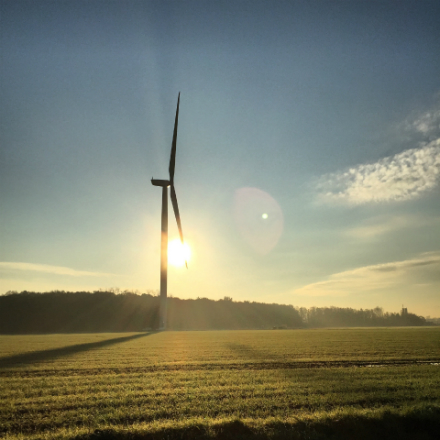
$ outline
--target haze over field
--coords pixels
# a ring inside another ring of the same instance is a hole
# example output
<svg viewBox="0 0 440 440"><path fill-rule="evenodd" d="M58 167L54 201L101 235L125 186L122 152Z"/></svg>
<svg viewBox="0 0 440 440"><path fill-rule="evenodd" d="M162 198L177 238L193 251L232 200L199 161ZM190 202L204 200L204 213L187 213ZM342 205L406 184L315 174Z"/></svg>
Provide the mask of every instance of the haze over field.
<svg viewBox="0 0 440 440"><path fill-rule="evenodd" d="M167 290L177 297L246 300L309 307L335 306L399 311L403 303L411 313L440 316L440 51L439 2L398 1L368 2L135 2L29 2L0 0L1 33L0 38L0 295L8 291L90 290L111 287L145 290L159 289L160 219L161 192L150 184L151 177L166 179L177 95L181 93L175 181L185 238L191 248L190 268L170 267ZM178 236L176 225L170 221L170 241Z"/></svg>

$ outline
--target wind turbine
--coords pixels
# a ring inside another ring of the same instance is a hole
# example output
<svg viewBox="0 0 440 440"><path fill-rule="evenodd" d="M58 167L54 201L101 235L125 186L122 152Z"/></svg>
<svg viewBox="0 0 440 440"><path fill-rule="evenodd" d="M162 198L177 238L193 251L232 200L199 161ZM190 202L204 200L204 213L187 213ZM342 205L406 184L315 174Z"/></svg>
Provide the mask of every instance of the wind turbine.
<svg viewBox="0 0 440 440"><path fill-rule="evenodd" d="M161 255L160 278L160 321L159 328L163 330L166 329L167 323L167 280L168 246L168 187L171 186L171 200L182 244L184 243L180 217L177 199L174 184L177 133L180 98L180 92L179 92L176 111L174 128L169 167L169 180L151 179L152 185L162 187L162 202L161 225ZM185 261L186 267L187 262Z"/></svg>

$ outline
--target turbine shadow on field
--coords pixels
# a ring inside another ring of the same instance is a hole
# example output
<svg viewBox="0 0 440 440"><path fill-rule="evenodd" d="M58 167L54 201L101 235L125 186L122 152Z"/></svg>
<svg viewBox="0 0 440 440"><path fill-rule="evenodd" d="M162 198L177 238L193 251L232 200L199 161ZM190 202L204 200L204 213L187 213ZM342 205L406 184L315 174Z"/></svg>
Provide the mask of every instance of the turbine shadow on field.
<svg viewBox="0 0 440 440"><path fill-rule="evenodd" d="M211 425L199 424L183 427L168 427L152 431L138 431L125 428L120 430L106 429L96 430L92 433L73 437L73 440L204 440L227 440L231 439L250 440L301 440L305 439L316 440L332 439L347 440L375 440L379 438L410 440L417 438L426 440L437 439L440 426L440 410L436 408L430 408L423 411L413 411L404 415L387 413L377 418L359 415L347 415L336 418L324 418L320 420L300 420L293 422L280 422L276 421L265 423L264 426L255 427L239 420L217 423Z"/></svg>
<svg viewBox="0 0 440 440"><path fill-rule="evenodd" d="M151 335L157 332L148 332L150 333L145 333L109 339L97 342L72 345L53 349L24 353L0 358L0 370L21 365L27 365L55 359L62 357L68 356L87 351L101 348Z"/></svg>

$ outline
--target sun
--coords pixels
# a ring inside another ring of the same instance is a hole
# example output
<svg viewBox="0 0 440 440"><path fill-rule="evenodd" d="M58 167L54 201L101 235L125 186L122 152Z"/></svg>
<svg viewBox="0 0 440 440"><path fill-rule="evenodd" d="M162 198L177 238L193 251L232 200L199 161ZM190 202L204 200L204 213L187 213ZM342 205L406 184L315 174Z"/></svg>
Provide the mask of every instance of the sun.
<svg viewBox="0 0 440 440"><path fill-rule="evenodd" d="M185 261L189 262L191 255L191 251L190 247L186 242L182 245L180 239L175 239L170 241L168 245L168 260L171 265L178 267L185 266Z"/></svg>

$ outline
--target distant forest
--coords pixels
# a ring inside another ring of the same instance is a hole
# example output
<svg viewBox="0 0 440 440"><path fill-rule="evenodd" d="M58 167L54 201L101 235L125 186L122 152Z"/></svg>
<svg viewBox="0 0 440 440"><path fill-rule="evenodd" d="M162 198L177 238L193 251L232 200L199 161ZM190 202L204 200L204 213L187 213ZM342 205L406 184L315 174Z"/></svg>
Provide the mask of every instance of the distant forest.
<svg viewBox="0 0 440 440"><path fill-rule="evenodd" d="M0 334L7 334L140 331L158 328L159 297L155 294L147 293L140 294L127 291L120 293L115 289L114 291L76 292L55 291L46 293L27 292L8 292L0 297ZM260 329L273 329L319 327L407 326L416 326L427 325L425 318L409 313L386 313L380 307L370 310L330 307L322 308L296 308L290 305L268 304L246 301L240 302L228 297L217 301L204 298L182 300L171 296L168 300L168 329L174 330Z"/></svg>

